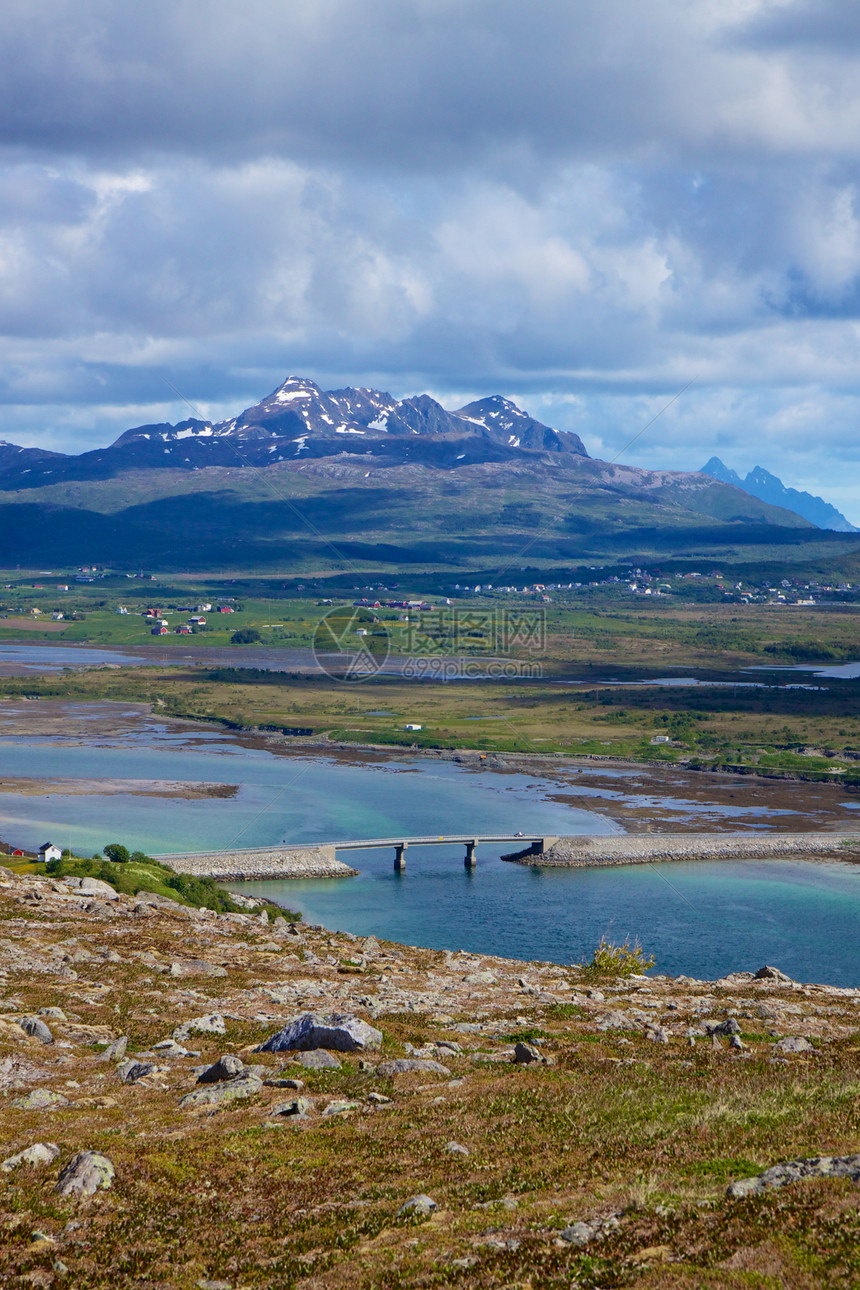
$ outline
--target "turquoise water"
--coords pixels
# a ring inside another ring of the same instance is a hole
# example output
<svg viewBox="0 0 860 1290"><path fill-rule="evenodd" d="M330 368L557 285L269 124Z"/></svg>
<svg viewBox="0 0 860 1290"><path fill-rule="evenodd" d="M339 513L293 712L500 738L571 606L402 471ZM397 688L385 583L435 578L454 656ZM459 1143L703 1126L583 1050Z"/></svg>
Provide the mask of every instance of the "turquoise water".
<svg viewBox="0 0 860 1290"><path fill-rule="evenodd" d="M405 943L567 963L588 958L603 933L615 941L636 937L656 958L656 971L713 979L732 971L753 970L771 962L797 979L846 986L860 986L860 865L778 861L662 864L573 871L525 868L482 855L474 873L463 869L461 848L415 848L408 851L406 872L394 873L391 852L360 853L361 877L336 883L316 881L242 884L241 890L264 895L302 911L308 920L360 934L372 933Z"/></svg>
<svg viewBox="0 0 860 1290"><path fill-rule="evenodd" d="M477 870L464 870L462 847L410 848L405 873L394 874L391 851L344 853L362 872L354 879L242 885L242 891L260 891L328 926L429 946L566 962L588 957L602 933L617 941L636 936L656 956L658 970L708 978L772 962L798 979L860 986L860 865L779 861L656 865L587 870L540 870L504 863L490 846L479 848ZM198 782L235 786L234 797L189 800L122 791L24 796L0 791L0 836L33 847L50 840L89 855L114 839L152 853L265 846L273 843L452 832L605 833L617 831L607 818L556 799L572 787L537 775L480 770L450 762L365 760L355 763L324 756L298 756L242 742L222 732L169 724L120 705L68 706L69 735L0 739L0 778L22 776L108 781L112 791L128 780ZM629 771L618 770L607 800L636 794ZM649 796L640 795L643 816L657 808ZM700 796L690 810L706 810Z"/></svg>
<svg viewBox="0 0 860 1290"><path fill-rule="evenodd" d="M604 817L551 799L559 785L537 776L474 770L453 763L410 761L355 764L323 757L299 757L243 745L219 732L194 731L145 718L120 724L114 734L93 734L93 742L17 738L0 741L0 789L3 775L75 778L83 781L162 780L236 785L235 797L192 800L119 792L23 796L0 791L0 836L30 848L49 840L90 855L114 839L151 853L256 847L282 842L455 832L606 833L619 831Z"/></svg>

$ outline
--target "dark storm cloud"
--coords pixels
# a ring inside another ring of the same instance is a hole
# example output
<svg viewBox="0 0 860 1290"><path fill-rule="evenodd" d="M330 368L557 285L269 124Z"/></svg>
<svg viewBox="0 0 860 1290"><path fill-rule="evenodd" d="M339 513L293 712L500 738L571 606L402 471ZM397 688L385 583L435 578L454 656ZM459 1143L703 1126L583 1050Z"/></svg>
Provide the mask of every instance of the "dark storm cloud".
<svg viewBox="0 0 860 1290"><path fill-rule="evenodd" d="M7 0L0 17L4 72L0 85L0 110L8 143L40 149L125 155L138 148L217 155L276 155L420 169L524 150L570 157L620 157L700 146L755 147L758 133L754 101L769 70L743 58L745 5L691 5L680 0L612 0L529 0L253 0L151 0L137 7L112 0L41 0L37 15L31 0Z"/></svg>
<svg viewBox="0 0 860 1290"><path fill-rule="evenodd" d="M722 0L331 0L151 0L137 7L113 0L6 0L0 15L0 437L81 449L139 422L186 415L165 385L165 376L214 417L265 394L292 369L327 384L377 384L401 395L427 389L452 402L495 390L523 398L533 411L583 433L611 456L671 393L696 376L696 388L637 445L643 464L698 466L716 449L739 468L788 460L793 483L812 482L826 441L843 464L856 461L860 276L860 90L857 4Z"/></svg>

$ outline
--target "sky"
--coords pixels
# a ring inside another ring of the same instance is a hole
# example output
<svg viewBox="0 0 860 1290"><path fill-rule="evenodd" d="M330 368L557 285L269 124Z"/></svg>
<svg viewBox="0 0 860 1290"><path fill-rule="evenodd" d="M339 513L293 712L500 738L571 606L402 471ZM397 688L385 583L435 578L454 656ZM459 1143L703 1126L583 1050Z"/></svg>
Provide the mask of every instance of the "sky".
<svg viewBox="0 0 860 1290"><path fill-rule="evenodd" d="M189 415L171 385L210 418L225 417L262 398L292 372L331 388L348 384L380 387L399 397L427 391L449 408L489 393L504 393L541 420L580 433L592 455L612 457L683 387L694 382L621 458L632 466L697 470L714 453L742 473L760 463L791 485L823 494L860 525L860 6L853 0L382 0L148 0L4 0L0 17L0 439L72 452L109 443L127 427Z"/></svg>

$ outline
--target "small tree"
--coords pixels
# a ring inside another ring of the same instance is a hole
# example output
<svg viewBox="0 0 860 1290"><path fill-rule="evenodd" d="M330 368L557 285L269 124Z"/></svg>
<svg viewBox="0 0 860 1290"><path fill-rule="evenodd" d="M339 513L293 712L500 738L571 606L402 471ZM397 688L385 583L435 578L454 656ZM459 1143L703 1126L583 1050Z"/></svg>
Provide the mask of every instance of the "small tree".
<svg viewBox="0 0 860 1290"><path fill-rule="evenodd" d="M149 858L146 854L139 850L137 850L131 853L130 859L131 863L140 864L148 863Z"/></svg>
<svg viewBox="0 0 860 1290"><path fill-rule="evenodd" d="M112 843L104 846L104 856L115 863L127 863L130 858L129 850L123 845L118 843Z"/></svg>
<svg viewBox="0 0 860 1290"><path fill-rule="evenodd" d="M245 627L238 630L231 635L231 644L249 644L258 643L263 639L260 633L256 628L250 627Z"/></svg>

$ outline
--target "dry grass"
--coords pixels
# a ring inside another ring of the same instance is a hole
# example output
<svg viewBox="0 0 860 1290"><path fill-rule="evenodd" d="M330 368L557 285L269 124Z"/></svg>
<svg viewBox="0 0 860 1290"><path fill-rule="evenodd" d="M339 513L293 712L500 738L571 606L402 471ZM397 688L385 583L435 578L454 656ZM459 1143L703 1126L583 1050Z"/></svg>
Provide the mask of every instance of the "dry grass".
<svg viewBox="0 0 860 1290"><path fill-rule="evenodd" d="M192 1287L201 1279L223 1280L233 1287L562 1286L857 1286L860 1189L844 1181L801 1184L743 1203L725 1199L726 1183L789 1157L860 1150L858 1006L851 998L767 987L769 1002L802 999L807 1016L785 1021L824 1038L818 1055L772 1064L769 1038L751 1042L748 1057L684 1042L681 1029L703 995L720 1016L754 988L606 984L611 1000L586 999L576 1008L538 1001L515 986L520 972L552 989L577 989L575 972L565 987L539 966L484 960L498 980L496 986L468 987L439 954L389 946L357 976L339 975L336 965L362 948L333 934L305 933L318 964L291 959L291 937L280 954L262 948L272 931L219 918L200 927L187 914L73 913L22 897L36 881L22 876L0 894L5 945L45 957L53 945L95 956L74 963L77 980L12 969L3 991L20 1014L51 1004L74 1016L66 1049L3 1033L0 1049L48 1072L30 1085L62 1091L72 1104L57 1111L23 1112L2 1104L4 1157L38 1140L56 1141L63 1150L56 1167L2 1174L0 1275L9 1286ZM456 988L449 1005L454 1021L484 1019L482 1034L460 1033L440 1016L391 1006L380 1014L385 1056L404 1056L407 1045L445 1038L497 1053L512 1034L539 1034L552 1065L527 1067L446 1054L451 1079L417 1072L386 1081L350 1055L335 1072L299 1071L319 1109L331 1098L355 1099L359 1107L344 1116L272 1123L266 1111L294 1093L266 1086L251 1102L183 1111L177 1103L194 1082L187 1059L143 1084L123 1085L73 1027L87 1024L130 1035L130 1051L145 1050L183 1018L218 1009L234 1014L223 1039L194 1038L203 1062L231 1050L280 1074L283 1055L247 1055L284 1014L263 993L287 977L317 978L354 1008L393 979L408 995L447 971ZM85 1147L105 1152L117 1167L115 1187L88 1200L62 1200L52 1192L58 1166ZM627 1031L598 1031L594 1024L606 1007L626 1007L647 997L679 1003L670 1044L652 1044L632 1019ZM566 1224L624 1211L618 1227L582 1250L558 1239ZM225 965L227 977L171 977L167 965L192 953ZM427 1221L397 1219L400 1204L419 1191L433 1196L440 1209ZM451 1139L468 1147L468 1157L444 1149ZM372 1090L392 1099L381 1106L366 1099ZM99 957L106 946L119 951L114 962Z"/></svg>

